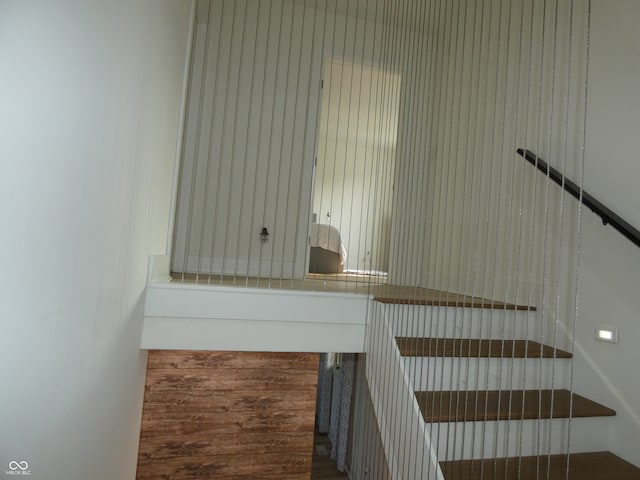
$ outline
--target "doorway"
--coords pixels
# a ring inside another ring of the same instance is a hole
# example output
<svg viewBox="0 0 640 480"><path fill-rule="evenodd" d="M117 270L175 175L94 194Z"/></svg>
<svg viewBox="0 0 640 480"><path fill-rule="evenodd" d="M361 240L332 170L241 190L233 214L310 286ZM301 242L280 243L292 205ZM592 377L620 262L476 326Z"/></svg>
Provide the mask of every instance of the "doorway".
<svg viewBox="0 0 640 480"><path fill-rule="evenodd" d="M332 249L338 257L337 271L349 274L385 275L388 270L395 167L397 131L401 77L396 73L376 66L352 62L342 59L329 58L323 61L323 82L316 168L314 174L311 240L311 260L315 259L313 249L317 247ZM322 245L324 239L328 245L333 242L333 246Z"/></svg>

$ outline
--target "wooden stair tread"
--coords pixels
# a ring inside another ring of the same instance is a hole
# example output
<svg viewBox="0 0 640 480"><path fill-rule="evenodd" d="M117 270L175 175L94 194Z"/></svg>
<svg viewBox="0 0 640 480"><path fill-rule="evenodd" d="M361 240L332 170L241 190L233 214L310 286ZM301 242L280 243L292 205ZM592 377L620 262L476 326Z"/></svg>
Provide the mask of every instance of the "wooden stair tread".
<svg viewBox="0 0 640 480"><path fill-rule="evenodd" d="M567 454L511 458L454 461L440 462L440 466L446 480L514 479L525 480L536 480L540 479L553 480L605 480L640 480L640 469L609 452ZM567 462L570 468L567 476Z"/></svg>
<svg viewBox="0 0 640 480"><path fill-rule="evenodd" d="M417 391L415 395L426 423L447 422L513 420L560 418L569 418L610 416L616 415L615 411L598 403L576 394L572 394L566 390L518 390L512 391Z"/></svg>
<svg viewBox="0 0 640 480"><path fill-rule="evenodd" d="M382 294L378 294L374 296L375 301L385 304L403 305L426 306L451 307L486 309L503 310L520 311L536 311L536 308L531 306L511 304L489 300L469 297L457 297L438 299L410 298L403 298L400 296L386 296Z"/></svg>
<svg viewBox="0 0 640 480"><path fill-rule="evenodd" d="M571 358L572 354L563 350L553 348L530 340L472 339L446 338L431 338L397 337L396 341L402 356L435 357L500 358Z"/></svg>
<svg viewBox="0 0 640 480"><path fill-rule="evenodd" d="M448 292L418 287L401 286L390 284L376 285L371 291L376 301L387 304L429 306L473 308L527 311L536 311L535 307L526 305L519 305L452 292Z"/></svg>

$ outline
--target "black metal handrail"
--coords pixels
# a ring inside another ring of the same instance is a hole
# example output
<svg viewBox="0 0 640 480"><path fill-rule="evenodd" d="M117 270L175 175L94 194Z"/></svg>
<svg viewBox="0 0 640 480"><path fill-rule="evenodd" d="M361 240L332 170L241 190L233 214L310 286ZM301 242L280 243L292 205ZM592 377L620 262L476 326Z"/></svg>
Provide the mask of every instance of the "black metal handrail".
<svg viewBox="0 0 640 480"><path fill-rule="evenodd" d="M602 219L604 225L610 225L617 230L637 246L640 247L640 231L632 225L592 196L583 190L575 183L564 176L561 172L550 166L531 151L524 149L517 149L517 153L556 183L575 198L579 200L586 206Z"/></svg>

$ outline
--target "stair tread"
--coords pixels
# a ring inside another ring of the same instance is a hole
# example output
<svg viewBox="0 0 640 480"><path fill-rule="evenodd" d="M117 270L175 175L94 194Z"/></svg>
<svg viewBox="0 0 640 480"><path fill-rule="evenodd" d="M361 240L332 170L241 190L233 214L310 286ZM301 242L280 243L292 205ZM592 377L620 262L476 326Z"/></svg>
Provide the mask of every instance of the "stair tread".
<svg viewBox="0 0 640 480"><path fill-rule="evenodd" d="M417 391L415 395L426 423L447 422L513 420L560 418L569 418L611 416L616 415L615 411L598 403L566 390L504 390L500 391Z"/></svg>
<svg viewBox="0 0 640 480"><path fill-rule="evenodd" d="M609 452L595 452L566 455L536 456L527 457L453 461L439 462L446 480L475 480L499 478L504 479L535 480L539 479L562 480L640 480L640 469ZM567 462L569 466L567 477Z"/></svg>
<svg viewBox="0 0 640 480"><path fill-rule="evenodd" d="M374 286L371 291L376 301L384 304L428 306L470 308L527 311L534 311L537 309L532 306L507 303L496 300L489 299L457 293L419 287L403 286L388 283Z"/></svg>
<svg viewBox="0 0 640 480"><path fill-rule="evenodd" d="M454 357L477 358L571 358L572 354L563 350L550 347L534 341L526 340L474 339L445 338L396 337L396 341L402 356L431 357Z"/></svg>

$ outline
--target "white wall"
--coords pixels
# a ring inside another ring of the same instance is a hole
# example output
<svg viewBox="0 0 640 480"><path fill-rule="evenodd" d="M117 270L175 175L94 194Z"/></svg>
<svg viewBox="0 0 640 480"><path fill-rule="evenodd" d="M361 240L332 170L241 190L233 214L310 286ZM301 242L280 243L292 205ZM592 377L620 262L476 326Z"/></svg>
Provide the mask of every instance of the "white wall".
<svg viewBox="0 0 640 480"><path fill-rule="evenodd" d="M618 410L609 432L611 451L640 465L640 390L633 367L639 363L637 349L640 333L638 293L640 262L639 249L586 209L582 213L582 239L577 260L577 203L572 197L558 195L559 189L513 153L514 147L527 146L579 183L581 174L585 43L579 39L585 34L585 5L579 2L559 2L557 32L553 21L541 22L543 2L535 3L534 17L511 1L510 12L497 10L502 3L489 0L472 4L473 10L458 18L456 4L443 17L452 19L451 28L439 31L434 45L439 76L434 94L438 100L429 161L428 222L432 229L424 246L427 260L423 285L525 302L531 299L547 322L543 337L571 349L571 341L564 333L572 330L576 266L578 261L578 307L574 390ZM636 143L640 92L638 87L640 39L635 22L640 16L638 1L593 1L590 48L584 188L635 225L640 225L640 197L635 183L640 174ZM611 345L594 341L595 327L609 325L621 330L621 344ZM569 37L568 8L574 4L573 36ZM546 13L553 20L556 10L547 7ZM561 326L555 333L552 325L555 318ZM525 29L514 28L524 18ZM562 218L556 212L565 209Z"/></svg>
<svg viewBox="0 0 640 480"><path fill-rule="evenodd" d="M514 152L519 147L529 148L573 179L580 159L584 70L584 10L571 2L560 1L557 8L539 3L484 1L471 3L453 2L451 8L439 13L443 19L430 45L436 78L431 96L430 153L427 161L425 222L429 225L423 245L424 268L420 277L421 284L433 288L541 305L544 293L553 298L558 284L557 257L561 242L575 241L576 203L562 200L558 186L551 184Z"/></svg>
<svg viewBox="0 0 640 480"><path fill-rule="evenodd" d="M274 0L268 2L212 0L210 20L198 28L203 37L194 56L205 63L204 72L196 66L191 77L191 106L187 131L189 142L183 164L173 263L173 270L302 277L305 273L311 205L311 183L318 131L318 117L323 58L335 58L397 70L397 59L383 53L385 40L392 29L379 23L385 1L370 2L366 10L353 4L336 13L335 3L313 2ZM270 232L269 242L261 244L259 233L264 225Z"/></svg>
<svg viewBox="0 0 640 480"><path fill-rule="evenodd" d="M318 214L317 222L337 226L347 250L346 268L353 270L368 270L387 271L392 209L392 198L400 80L399 76L376 67L338 60L325 59L317 159L313 195L313 212Z"/></svg>
<svg viewBox="0 0 640 480"><path fill-rule="evenodd" d="M366 379L374 412L378 422L381 439L391 477L396 480L420 478L431 478L438 480L444 479L438 463L436 445L432 442L415 398L414 390L396 343L392 325L385 305L373 301L369 313L369 329L365 340L366 360Z"/></svg>
<svg viewBox="0 0 640 480"><path fill-rule="evenodd" d="M199 34L202 38L196 45L194 69L191 76L191 97L187 135L189 140L183 162L173 269L177 271L202 271L270 275L292 275L294 269L301 273L305 262L309 213L310 189L322 55L322 41L326 15L300 3L275 0L266 2L214 0L201 3L201 11L211 13L199 21ZM261 244L259 234L263 226L270 231L270 242Z"/></svg>
<svg viewBox="0 0 640 480"><path fill-rule="evenodd" d="M352 408L349 430L350 434L350 445L348 451L347 466L350 477L355 479L366 478L373 480L392 480L387 463L380 433L365 375L365 365L366 361L364 355L357 355L355 373Z"/></svg>
<svg viewBox="0 0 640 480"><path fill-rule="evenodd" d="M0 321L0 432L0 471L3 475L10 461L28 461L32 478L50 480L133 479L135 474L146 357L139 349L142 323L142 308L148 253L166 251L171 177L174 163L191 2L171 1L0 1L0 132L0 232L0 288L3 312Z"/></svg>
<svg viewBox="0 0 640 480"><path fill-rule="evenodd" d="M401 76L400 99L395 168L393 178L393 206L391 236L389 243L389 282L402 285L420 285L421 274L426 267L424 253L425 238L429 230L429 222L426 214L428 191L425 184L428 174L428 164L431 153L431 116L434 81L436 74L432 43L438 32L439 15L436 6L439 2L413 0L406 2L389 2L391 6L387 19L392 25L399 24L408 27L404 29L389 30L385 52L385 59L396 63Z"/></svg>
<svg viewBox="0 0 640 480"><path fill-rule="evenodd" d="M577 342L580 349L576 369L576 385L590 395L617 410L618 414L613 420L610 432L611 451L640 466L640 385L636 368L640 363L639 345L640 341L640 250L611 227L606 227L587 209L583 215L583 235L579 273L579 308ZM640 229L640 191L637 186L640 170L637 149L638 113L640 109L640 32L636 26L640 14L640 4L634 0L595 0L593 4L589 73L588 114L585 167L585 189ZM606 325L619 329L620 344L614 345L594 341L595 328Z"/></svg>

